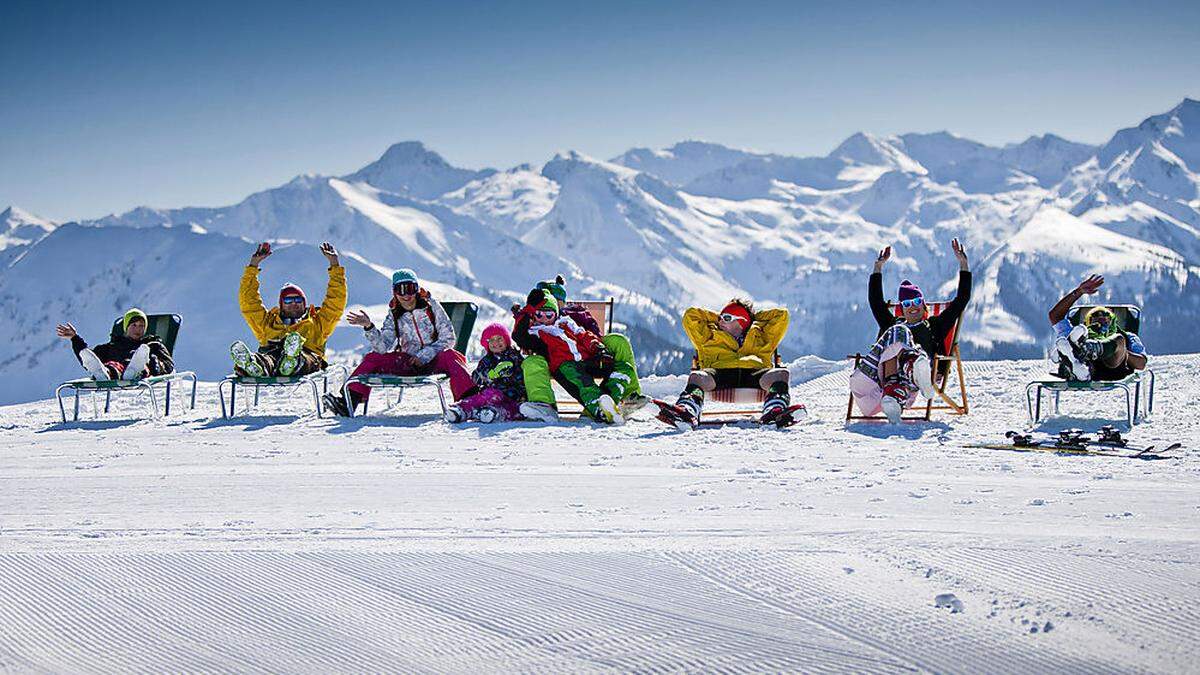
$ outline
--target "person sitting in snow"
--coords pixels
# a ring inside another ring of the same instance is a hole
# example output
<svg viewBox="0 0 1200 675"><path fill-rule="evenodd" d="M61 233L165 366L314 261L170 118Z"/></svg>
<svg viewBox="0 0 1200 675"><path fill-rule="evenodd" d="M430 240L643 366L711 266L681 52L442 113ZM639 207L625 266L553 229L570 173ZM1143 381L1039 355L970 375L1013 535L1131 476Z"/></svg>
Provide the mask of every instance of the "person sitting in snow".
<svg viewBox="0 0 1200 675"><path fill-rule="evenodd" d="M160 338L152 334L146 334L147 316L141 309L132 308L123 315L120 334L114 329L109 342L90 348L71 323L58 324L55 331L59 337L70 340L76 357L87 372L96 380L122 380L133 381L148 376L166 375L175 371L171 354Z"/></svg>
<svg viewBox="0 0 1200 675"><path fill-rule="evenodd" d="M471 375L478 392L459 400L457 404L449 407L446 414L447 421L453 423L475 420L485 423L523 419L518 409L525 396L525 388L521 366L523 359L519 350L514 347L508 329L498 323L493 323L483 328L481 342L487 352Z"/></svg>
<svg viewBox="0 0 1200 675"><path fill-rule="evenodd" d="M1103 275L1091 275L1059 300L1049 311L1048 318L1056 333L1055 348L1052 356L1059 364L1058 375L1068 380L1081 381L1111 381L1120 380L1147 366L1148 355L1139 335L1122 330L1114 311L1107 307L1097 305L1087 311L1079 325L1073 325L1067 317L1070 308L1083 296L1096 293L1104 283Z"/></svg>
<svg viewBox="0 0 1200 675"><path fill-rule="evenodd" d="M684 312L682 320L684 330L696 349L697 363L671 413L694 428L698 423L706 394L720 388L759 388L768 393L764 401L761 422L772 422L789 407L789 371L775 366L774 356L789 326L789 312L783 308L755 311L750 301L734 298L719 313L693 306Z"/></svg>
<svg viewBox="0 0 1200 675"><path fill-rule="evenodd" d="M903 408L912 407L918 392L929 399L936 395L931 365L935 356L944 355L945 339L958 320L970 299L972 282L967 255L956 237L950 244L960 267L956 295L938 316L929 316L923 294L917 285L906 279L899 285L897 297L903 313L901 317L895 316L884 299L882 289L882 269L892 254L890 245L880 251L869 279L868 297L871 310L879 328L877 340L868 353L863 356L850 379L850 387L856 404L863 415L872 416L882 411L891 423L899 423Z"/></svg>
<svg viewBox="0 0 1200 675"><path fill-rule="evenodd" d="M347 320L351 325L362 327L372 349L353 372L352 376L371 374L410 375L427 375L438 373L447 375L454 400L458 401L474 388L464 355L455 350L456 332L443 306L421 285L414 271L405 267L392 274L393 295L389 304L390 309L381 326L375 326L366 311L348 313ZM370 396L370 386L358 382L349 384L350 401L337 394L329 393L324 396L326 407L337 415L347 416Z"/></svg>
<svg viewBox="0 0 1200 675"><path fill-rule="evenodd" d="M538 344L531 344L532 350L546 358L550 374L565 382L567 390L583 407L587 415L598 421L615 424L624 424L624 419L615 402L625 393L630 377L616 369L613 355L595 334L584 329L571 317L560 313L558 302L550 291L534 289L528 296L526 305L518 311L517 324L521 331L535 340ZM596 377L604 378L599 386L595 381Z"/></svg>
<svg viewBox="0 0 1200 675"><path fill-rule="evenodd" d="M605 376L609 383L608 392L620 406L625 416L648 403L649 399L642 396L632 346L627 337L618 333L605 334L592 315L583 305L568 302L564 277L560 274L552 281L539 281L529 297L540 291L548 292L555 300L562 316L568 317L585 330L597 337L613 358L613 371ZM556 398L551 386L552 374L546 354L546 346L528 330L533 317L520 314L521 305L514 305L513 310L516 321L513 331L513 339L527 355L522 364L527 400L520 408L526 418L550 422L557 421ZM570 380L559 373L552 376L574 399L580 395Z"/></svg>
<svg viewBox="0 0 1200 675"><path fill-rule="evenodd" d="M328 262L328 284L324 300L320 306L309 306L303 290L295 284L285 284L279 292L278 306L267 310L260 295L258 275L260 263L272 254L270 245L264 242L256 249L243 273L239 290L239 304L243 317L260 345L255 353L242 341L233 342L230 349L236 374L244 376L302 376L321 371L328 366L324 356L326 342L339 321L347 301L347 289L345 271L332 244L324 242L319 247Z"/></svg>

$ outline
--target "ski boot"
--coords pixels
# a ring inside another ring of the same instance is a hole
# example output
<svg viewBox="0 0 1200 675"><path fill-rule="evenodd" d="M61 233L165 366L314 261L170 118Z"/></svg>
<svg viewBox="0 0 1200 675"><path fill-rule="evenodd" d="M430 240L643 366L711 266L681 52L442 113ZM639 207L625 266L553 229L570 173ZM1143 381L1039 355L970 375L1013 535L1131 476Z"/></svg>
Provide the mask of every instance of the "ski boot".
<svg viewBox="0 0 1200 675"><path fill-rule="evenodd" d="M893 376L883 385L883 394L880 405L891 424L897 424L901 422L904 405L912 393L912 386L899 377Z"/></svg>
<svg viewBox="0 0 1200 675"><path fill-rule="evenodd" d="M266 373L261 364L245 343L241 341L237 341L231 345L230 352L236 370L241 374L253 377L265 377Z"/></svg>
<svg viewBox="0 0 1200 675"><path fill-rule="evenodd" d="M586 411L594 420L608 424L617 425L623 425L625 421L612 397L607 394L603 394L589 406L585 406Z"/></svg>
<svg viewBox="0 0 1200 675"><path fill-rule="evenodd" d="M134 381L142 378L145 374L150 356L150 349L148 345L143 344L136 349L124 371L121 379L128 381Z"/></svg>
<svg viewBox="0 0 1200 675"><path fill-rule="evenodd" d="M520 404L519 409L520 414L525 418L531 420L549 423L557 423L560 419L557 411L552 405L541 402L531 402L527 401Z"/></svg>
<svg viewBox="0 0 1200 675"><path fill-rule="evenodd" d="M911 354L908 358L902 360L901 365L902 371L906 374L908 379L916 385L921 395L929 400L938 395L933 383L932 368L929 358L922 351Z"/></svg>
<svg viewBox="0 0 1200 675"><path fill-rule="evenodd" d="M633 394L625 397L621 402L619 406L621 414L624 418L628 419L633 414L647 405L652 401L649 397L639 394Z"/></svg>
<svg viewBox="0 0 1200 675"><path fill-rule="evenodd" d="M497 408L490 406L484 406L475 411L475 418L480 422L486 424L490 424L495 422L501 420L501 416L500 412Z"/></svg>
<svg viewBox="0 0 1200 675"><path fill-rule="evenodd" d="M91 349L85 348L79 352L79 357L82 364L86 371L97 381L105 381L113 379L107 368L95 353Z"/></svg>
<svg viewBox="0 0 1200 675"><path fill-rule="evenodd" d="M686 392L679 396L675 404L671 404L665 401L654 399L653 402L660 408L656 418L665 423L682 431L694 429L698 426L703 400L701 392L692 393Z"/></svg>
<svg viewBox="0 0 1200 675"><path fill-rule="evenodd" d="M344 397L331 392L323 395L322 400L325 406L325 410L337 416L344 417L349 417L351 414L350 406Z"/></svg>
<svg viewBox="0 0 1200 675"><path fill-rule="evenodd" d="M455 423L461 423L467 421L468 417L467 413L458 405L451 405L446 410L443 416L446 422L454 424Z"/></svg>
<svg viewBox="0 0 1200 675"><path fill-rule="evenodd" d="M296 332L291 332L284 338L282 353L277 370L278 374L285 377L290 377L298 368L300 364L300 353L303 347L305 341L303 336Z"/></svg>

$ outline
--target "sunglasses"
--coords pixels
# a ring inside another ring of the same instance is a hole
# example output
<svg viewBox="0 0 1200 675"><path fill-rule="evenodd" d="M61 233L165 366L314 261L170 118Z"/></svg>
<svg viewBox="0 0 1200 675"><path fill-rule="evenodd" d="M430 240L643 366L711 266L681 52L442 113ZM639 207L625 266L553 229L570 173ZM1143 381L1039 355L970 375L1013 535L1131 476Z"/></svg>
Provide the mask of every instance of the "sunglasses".
<svg viewBox="0 0 1200 675"><path fill-rule="evenodd" d="M554 310L546 309L542 309L540 310L536 310L534 314L536 317L544 319L552 319L556 317L558 313Z"/></svg>
<svg viewBox="0 0 1200 675"><path fill-rule="evenodd" d="M746 318L738 315L734 315L730 313L722 313L719 318L725 322L741 322Z"/></svg>
<svg viewBox="0 0 1200 675"><path fill-rule="evenodd" d="M287 296L281 299L281 303L287 305L300 304L304 304L305 300L299 296Z"/></svg>
<svg viewBox="0 0 1200 675"><path fill-rule="evenodd" d="M394 293L405 296L417 294L418 289L418 284L414 282L402 282L393 286Z"/></svg>
<svg viewBox="0 0 1200 675"><path fill-rule="evenodd" d="M914 297L916 298L901 300L900 302L901 306L905 308L915 307L919 307L923 305L923 298L919 297Z"/></svg>

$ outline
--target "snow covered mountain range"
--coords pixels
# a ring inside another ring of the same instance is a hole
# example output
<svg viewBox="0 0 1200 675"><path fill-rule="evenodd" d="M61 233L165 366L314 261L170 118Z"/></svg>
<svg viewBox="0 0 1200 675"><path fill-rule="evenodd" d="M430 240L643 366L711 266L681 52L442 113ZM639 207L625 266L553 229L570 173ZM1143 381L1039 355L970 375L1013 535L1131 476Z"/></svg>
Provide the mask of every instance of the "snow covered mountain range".
<svg viewBox="0 0 1200 675"><path fill-rule="evenodd" d="M956 267L948 242L957 236L967 244L976 281L963 336L964 353L977 357L1036 356L1045 349L1047 307L1088 272L1101 272L1109 280L1097 300L1140 304L1147 312L1143 332L1151 352L1195 351L1200 316L1200 101L1186 99L1173 109L1118 132L1099 148L1044 134L998 149L944 132L883 137L856 133L824 157L794 157L745 151L691 140L660 151L638 147L606 162L568 151L539 166L523 165L504 171L458 169L418 142L399 143L358 172L339 177L306 175L223 208L138 209L61 227L11 207L0 216L0 376L11 383L0 395L0 404L46 395L55 381L79 372L65 345L53 336L53 323L71 319L85 336L97 340L114 317L133 303L149 311L176 311L186 316L178 362L212 379L228 371L227 343L250 335L237 311L234 293L239 272L256 240L296 244L265 263L264 292L290 279L302 283L313 300L322 292L324 269L314 244L327 239L339 245L349 270L351 304L378 306L388 298L387 272L411 265L445 297L468 297L482 305L485 319L497 318L537 280L562 272L575 298L617 297L617 321L631 335L643 368L664 372L684 369L691 354L677 317L689 305L719 306L734 294L792 310L792 327L782 349L789 358L806 352L836 359L866 346L875 332L865 307L867 277L877 250L890 243L896 252L885 273L885 289L909 277L934 297L952 292ZM358 347L358 333L343 328L332 343L343 350Z"/></svg>

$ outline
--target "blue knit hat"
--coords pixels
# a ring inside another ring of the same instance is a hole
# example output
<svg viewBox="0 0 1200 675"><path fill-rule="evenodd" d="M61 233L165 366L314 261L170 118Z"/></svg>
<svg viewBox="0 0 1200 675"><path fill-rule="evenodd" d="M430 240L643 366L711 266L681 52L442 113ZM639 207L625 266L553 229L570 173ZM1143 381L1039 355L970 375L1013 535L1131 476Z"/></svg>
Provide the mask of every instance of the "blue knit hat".
<svg viewBox="0 0 1200 675"><path fill-rule="evenodd" d="M402 268L395 271L392 275L392 285L395 286L403 282L408 281L419 284L419 281L415 272L409 268Z"/></svg>

